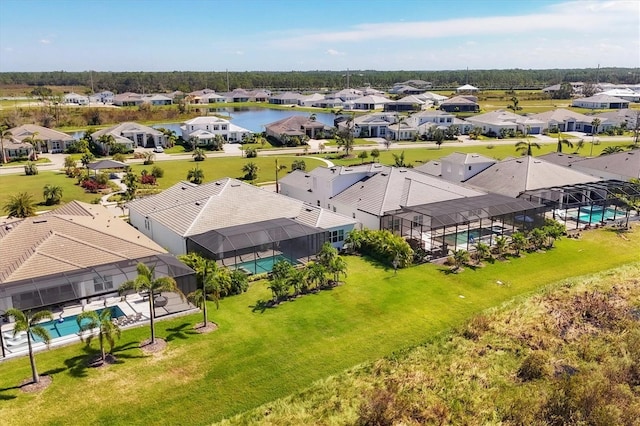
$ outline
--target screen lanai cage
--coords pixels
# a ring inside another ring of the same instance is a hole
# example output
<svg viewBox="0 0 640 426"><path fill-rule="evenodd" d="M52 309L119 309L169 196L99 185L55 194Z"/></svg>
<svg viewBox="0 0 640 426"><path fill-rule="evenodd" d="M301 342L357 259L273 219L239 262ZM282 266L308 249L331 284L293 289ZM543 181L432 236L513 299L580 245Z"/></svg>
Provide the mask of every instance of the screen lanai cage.
<svg viewBox="0 0 640 426"><path fill-rule="evenodd" d="M640 200L640 185L636 183L617 180L608 180L599 182L569 185L529 191L524 193L521 198L547 206L548 216L564 224L568 230L573 230L609 224L617 224L621 226L628 226L629 221L639 219L640 212L629 207L629 205Z"/></svg>
<svg viewBox="0 0 640 426"><path fill-rule="evenodd" d="M219 265L241 270L248 274L255 274L271 272L273 265L282 259L294 265L307 262L320 250L323 244L327 239L327 232L321 229L308 226L287 218L280 218L248 224L238 225L211 231L189 237L187 241L187 252L196 252L206 257L216 260Z"/></svg>
<svg viewBox="0 0 640 426"><path fill-rule="evenodd" d="M490 245L494 244L497 237L502 236L507 237L517 231L527 231L543 225L545 206L528 200L519 199L497 194L488 194L480 196L464 198L402 208L382 217L382 229L387 229L405 238L415 247L420 247L426 251L428 258L435 259L448 256L452 251L462 249L469 251L475 249L475 245L480 242Z"/></svg>
<svg viewBox="0 0 640 426"><path fill-rule="evenodd" d="M120 285L129 280L134 280L137 276L136 264L141 263L154 268L156 277L169 276L175 279L181 291L186 294L196 289L196 281L194 271L170 254L160 254L142 258L117 262L75 270L70 272L64 272L0 284L0 314L13 307L22 310L28 310L47 309L89 302L110 296L116 295Z"/></svg>

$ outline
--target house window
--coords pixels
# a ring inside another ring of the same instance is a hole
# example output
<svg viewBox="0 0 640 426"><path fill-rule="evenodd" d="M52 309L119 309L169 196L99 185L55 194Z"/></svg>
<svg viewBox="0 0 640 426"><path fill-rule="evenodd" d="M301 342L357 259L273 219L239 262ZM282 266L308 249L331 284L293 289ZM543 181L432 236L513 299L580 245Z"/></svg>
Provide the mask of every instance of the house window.
<svg viewBox="0 0 640 426"><path fill-rule="evenodd" d="M336 230L327 232L327 237L328 241L332 243L336 243L344 241L344 231L345 230L341 229L340 230Z"/></svg>
<svg viewBox="0 0 640 426"><path fill-rule="evenodd" d="M100 292L109 290L114 288L112 276L106 275L102 277L98 276L93 278L94 286L94 291L96 292Z"/></svg>
<svg viewBox="0 0 640 426"><path fill-rule="evenodd" d="M337 207L333 206L332 211L335 212L336 212L336 208Z"/></svg>
<svg viewBox="0 0 640 426"><path fill-rule="evenodd" d="M413 215L412 226L413 227L417 227L422 226L423 222L423 216L421 215L415 215L414 217Z"/></svg>

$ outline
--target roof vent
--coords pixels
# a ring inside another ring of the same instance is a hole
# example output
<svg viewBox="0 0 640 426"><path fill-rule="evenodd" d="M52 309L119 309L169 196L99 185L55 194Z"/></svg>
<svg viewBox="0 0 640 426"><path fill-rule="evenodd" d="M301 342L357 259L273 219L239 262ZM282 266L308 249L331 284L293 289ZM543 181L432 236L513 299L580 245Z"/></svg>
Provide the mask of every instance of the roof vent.
<svg viewBox="0 0 640 426"><path fill-rule="evenodd" d="M35 220L31 223L45 223L48 221L45 219L41 219L37 220Z"/></svg>
<svg viewBox="0 0 640 426"><path fill-rule="evenodd" d="M399 172L401 173L405 173L408 171L405 169L400 169Z"/></svg>
<svg viewBox="0 0 640 426"><path fill-rule="evenodd" d="M346 168L345 171L351 171L354 169L350 168Z"/></svg>
<svg viewBox="0 0 640 426"><path fill-rule="evenodd" d="M196 206L200 206L201 203L198 201L196 201L195 204Z"/></svg>
<svg viewBox="0 0 640 426"><path fill-rule="evenodd" d="M9 230L13 229L13 225L9 224L5 226L5 230Z"/></svg>

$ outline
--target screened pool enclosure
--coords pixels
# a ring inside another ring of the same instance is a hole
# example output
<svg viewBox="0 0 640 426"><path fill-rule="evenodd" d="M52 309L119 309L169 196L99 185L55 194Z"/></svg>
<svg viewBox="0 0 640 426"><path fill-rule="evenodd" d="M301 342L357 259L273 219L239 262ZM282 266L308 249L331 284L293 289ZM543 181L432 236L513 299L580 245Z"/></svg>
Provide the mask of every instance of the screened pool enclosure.
<svg viewBox="0 0 640 426"><path fill-rule="evenodd" d="M489 194L480 196L464 198L402 208L382 217L381 221L382 229L387 229L406 238L415 247L420 247L426 251L428 257L434 259L445 257L455 250L463 249L468 251L475 249L476 244L480 242L490 245L494 244L497 237L510 235L517 231L527 231L544 224L544 214L545 206L531 201L509 197L497 194Z"/></svg>
<svg viewBox="0 0 640 426"><path fill-rule="evenodd" d="M216 260L219 265L241 270L249 274L257 274L271 271L273 264L280 260L285 260L294 265L306 262L320 250L324 242L328 240L327 232L321 229L308 226L294 220L286 218L280 218L255 223L239 225L211 231L189 237L187 241L187 252L195 252L212 259Z"/></svg>

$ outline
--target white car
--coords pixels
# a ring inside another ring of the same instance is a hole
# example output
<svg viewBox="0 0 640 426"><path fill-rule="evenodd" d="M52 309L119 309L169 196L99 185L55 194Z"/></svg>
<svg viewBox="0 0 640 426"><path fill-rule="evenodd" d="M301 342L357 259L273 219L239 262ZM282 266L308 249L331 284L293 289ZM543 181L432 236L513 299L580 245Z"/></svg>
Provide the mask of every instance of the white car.
<svg viewBox="0 0 640 426"><path fill-rule="evenodd" d="M161 146L155 146L153 150L153 152L158 153L163 153L164 151L163 147Z"/></svg>

